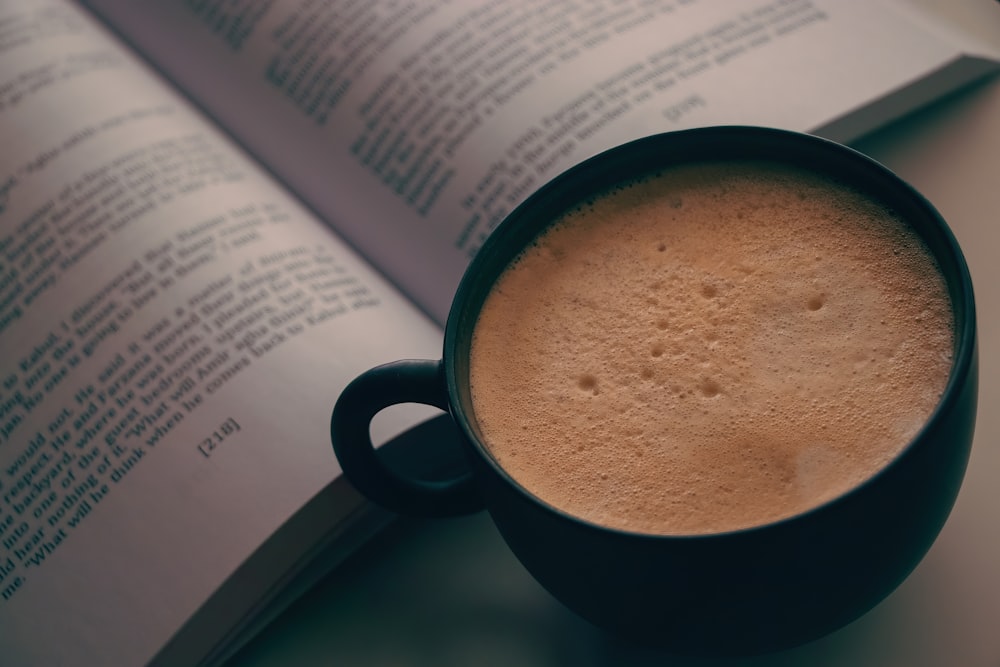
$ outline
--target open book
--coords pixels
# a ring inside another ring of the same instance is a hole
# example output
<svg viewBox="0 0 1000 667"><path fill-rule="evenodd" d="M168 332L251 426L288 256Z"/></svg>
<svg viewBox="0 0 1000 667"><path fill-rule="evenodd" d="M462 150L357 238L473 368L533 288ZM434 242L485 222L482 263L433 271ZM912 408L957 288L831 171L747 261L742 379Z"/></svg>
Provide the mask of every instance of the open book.
<svg viewBox="0 0 1000 667"><path fill-rule="evenodd" d="M189 664L218 661L275 600L330 566L386 520L342 480L328 439L329 413L341 387L369 366L404 357L437 358L451 295L469 259L505 213L556 172L611 145L648 133L707 124L759 124L808 131L845 141L998 69L987 48L957 41L895 5L867 0L619 0L615 2L265 1L0 0L0 504L0 660L5 665ZM450 436L445 417L401 408L378 416L376 438L429 472L448 462L435 443Z"/></svg>

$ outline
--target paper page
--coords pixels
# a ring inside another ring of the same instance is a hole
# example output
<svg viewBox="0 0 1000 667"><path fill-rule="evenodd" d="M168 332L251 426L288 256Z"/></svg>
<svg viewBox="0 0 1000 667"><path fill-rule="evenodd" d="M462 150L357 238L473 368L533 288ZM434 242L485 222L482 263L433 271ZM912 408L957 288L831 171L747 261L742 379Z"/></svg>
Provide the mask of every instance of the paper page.
<svg viewBox="0 0 1000 667"><path fill-rule="evenodd" d="M814 133L839 141L848 142L947 95L963 85L1000 71L1000 51L984 35L993 34L1000 26L1000 5L965 6L965 14L957 21L959 12L948 12L948 17L938 16L926 0L881 0L887 12L894 11L896 16L890 19L895 30L907 32L915 36L909 47L919 57L919 45L929 43L945 45L944 53L952 50L952 57L929 63L919 75L900 80L889 86L877 97L860 101L856 106L844 109L837 115L810 129ZM968 11L975 8L979 13Z"/></svg>
<svg viewBox="0 0 1000 667"><path fill-rule="evenodd" d="M899 114L933 94L983 73L984 67L951 72L963 51L874 0L623 0L612 2L387 2L199 2L89 0L91 4L308 202L441 322L460 274L487 234L514 205L555 173L604 148L649 133L712 124L758 124L825 133L843 141ZM854 122L850 117L873 102L942 70L950 73L922 95L901 97Z"/></svg>
<svg viewBox="0 0 1000 667"><path fill-rule="evenodd" d="M439 357L441 331L222 135L72 3L2 1L0 5L0 347L0 659L4 665L126 665L146 663L236 567L306 503L318 508L308 525L296 524L297 541L280 545L287 553L273 562L286 564L358 510L361 500L341 482L327 432L330 412L340 390L363 369L400 357ZM285 572L264 569L242 584L244 598L267 588ZM384 420L382 438L416 422L413 414L395 414Z"/></svg>
<svg viewBox="0 0 1000 667"><path fill-rule="evenodd" d="M919 23L923 29L955 44L966 54L994 61L1000 58L1000 7L995 3L963 0L943 3L939 0L882 0L896 6L897 10L909 21Z"/></svg>

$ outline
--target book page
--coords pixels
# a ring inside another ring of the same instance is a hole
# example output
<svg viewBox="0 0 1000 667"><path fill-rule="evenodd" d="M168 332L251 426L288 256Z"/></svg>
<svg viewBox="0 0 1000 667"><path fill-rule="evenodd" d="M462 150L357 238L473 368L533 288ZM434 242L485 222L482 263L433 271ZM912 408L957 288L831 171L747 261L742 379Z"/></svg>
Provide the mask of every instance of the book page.
<svg viewBox="0 0 1000 667"><path fill-rule="evenodd" d="M437 319L443 322L458 278L485 237L513 206L558 172L596 152L641 135L701 125L754 124L816 132L846 141L996 67L986 59L964 58L962 49L921 27L885 3L869 0L652 0L509 2L436 0L418 3L291 0L282 3L89 0L90 4L308 202ZM912 92L911 86L934 74L939 76Z"/></svg>
<svg viewBox="0 0 1000 667"><path fill-rule="evenodd" d="M342 482L329 439L329 414L340 390L363 369L401 357L439 358L441 330L357 257L355 253L88 15L68 2L0 2L0 373L0 662L6 665L121 665L146 663L244 561L306 504L313 510L271 553L273 568L248 568L254 575L236 583L246 604L287 574L284 569L362 511L360 499ZM378 438L384 439L423 419L407 412L385 415ZM221 608L223 618L246 610Z"/></svg>

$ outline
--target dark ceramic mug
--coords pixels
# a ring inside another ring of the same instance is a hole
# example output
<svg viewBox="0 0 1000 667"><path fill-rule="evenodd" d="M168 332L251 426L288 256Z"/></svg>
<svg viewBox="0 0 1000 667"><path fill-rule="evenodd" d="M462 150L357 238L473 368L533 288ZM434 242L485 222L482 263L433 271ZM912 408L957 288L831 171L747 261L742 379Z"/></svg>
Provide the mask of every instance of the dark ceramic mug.
<svg viewBox="0 0 1000 667"><path fill-rule="evenodd" d="M442 360L403 360L367 371L346 388L333 409L331 440L346 476L364 495L392 511L443 517L487 508L509 547L532 575L561 602L595 624L620 635L682 653L753 653L788 647L825 635L865 613L898 586L927 552L951 510L967 466L977 406L978 368L975 307L970 276L960 248L940 215L921 195L880 164L842 145L804 134L751 127L715 127L654 135L608 150L559 175L514 210L491 235L468 268L456 294L446 327ZM772 159L832 177L871 195L893 209L922 236L938 262L950 292L955 318L955 346L951 373L939 405L911 443L875 477L820 507L787 519L750 529L695 536L662 536L627 532L595 525L546 504L513 480L482 443L469 395L469 364L471 334L484 299L501 272L553 219L592 194L668 166L709 159ZM373 416L383 408L402 402L428 403L449 413L458 427L469 471L452 481L421 482L385 465L372 447L368 427Z"/></svg>

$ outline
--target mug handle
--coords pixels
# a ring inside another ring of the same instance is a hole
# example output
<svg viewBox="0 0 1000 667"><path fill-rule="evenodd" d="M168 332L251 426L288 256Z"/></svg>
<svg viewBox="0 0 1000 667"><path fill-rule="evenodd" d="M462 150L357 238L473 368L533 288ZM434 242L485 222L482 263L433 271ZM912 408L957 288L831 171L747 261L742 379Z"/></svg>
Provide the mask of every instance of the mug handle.
<svg viewBox="0 0 1000 667"><path fill-rule="evenodd" d="M400 474L386 465L376 452L370 436L370 423L377 413L393 404L416 403L434 406L448 413L448 402L442 362L429 360L401 360L376 367L362 373L343 390L334 407L331 419L331 438L334 451L348 480L365 496L386 509L403 514L433 517L454 516L473 513L485 508L470 471L450 480L438 481L411 479Z"/></svg>

